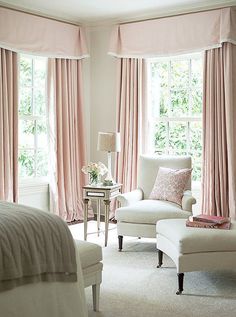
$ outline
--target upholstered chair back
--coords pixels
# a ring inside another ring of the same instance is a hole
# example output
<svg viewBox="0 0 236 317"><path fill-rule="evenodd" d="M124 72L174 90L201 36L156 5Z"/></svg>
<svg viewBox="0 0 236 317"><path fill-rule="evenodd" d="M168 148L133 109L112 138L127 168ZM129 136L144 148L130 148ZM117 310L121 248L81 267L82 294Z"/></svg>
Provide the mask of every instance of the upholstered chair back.
<svg viewBox="0 0 236 317"><path fill-rule="evenodd" d="M138 187L142 189L144 193L144 199L148 198L152 190L157 174L159 167L164 167L176 169L192 168L191 157L187 156L151 156L153 157L147 156L140 156L138 164ZM191 190L191 178L186 186L186 190Z"/></svg>

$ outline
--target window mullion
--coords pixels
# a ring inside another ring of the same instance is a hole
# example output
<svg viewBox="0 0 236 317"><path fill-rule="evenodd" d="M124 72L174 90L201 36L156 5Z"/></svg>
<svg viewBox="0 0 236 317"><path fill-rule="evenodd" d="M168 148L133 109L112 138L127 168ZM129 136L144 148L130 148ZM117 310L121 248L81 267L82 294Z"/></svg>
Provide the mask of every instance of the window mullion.
<svg viewBox="0 0 236 317"><path fill-rule="evenodd" d="M171 115L172 106L171 101L171 60L169 60L168 65L168 116L170 119ZM170 146L169 142L170 138L169 132L170 134L170 123L168 119L166 126L167 134L167 146L166 151L167 149L167 154L170 154Z"/></svg>
<svg viewBox="0 0 236 317"><path fill-rule="evenodd" d="M188 120L187 125L187 132L186 130L187 136L186 134L187 142L187 153L189 154L191 146L190 148L190 123Z"/></svg>
<svg viewBox="0 0 236 317"><path fill-rule="evenodd" d="M189 76L188 89L188 114L190 118L192 115L192 61L190 57L188 65ZM187 150L187 154L191 153L190 152L190 123L189 120L186 124L187 132L186 130Z"/></svg>
<svg viewBox="0 0 236 317"><path fill-rule="evenodd" d="M172 116L171 115L172 106L171 103L171 62L169 59L168 66L168 117Z"/></svg>
<svg viewBox="0 0 236 317"><path fill-rule="evenodd" d="M34 111L34 61L32 58L32 64L31 62L32 67L31 80L31 85L32 83L31 90L31 104L32 114L33 116L35 112Z"/></svg>
<svg viewBox="0 0 236 317"><path fill-rule="evenodd" d="M188 111L190 118L192 115L192 60L190 57L189 62L189 79L188 90L189 102Z"/></svg>
<svg viewBox="0 0 236 317"><path fill-rule="evenodd" d="M34 135L34 143L35 147L34 154L35 163L34 165L35 169L34 174L36 178L37 174L37 164L38 148L38 144L37 129L37 120L35 120L34 123L35 132Z"/></svg>
<svg viewBox="0 0 236 317"><path fill-rule="evenodd" d="M166 123L166 127L167 137L166 141L167 145L166 143L167 147L166 145L166 151L167 153L165 154L169 154L169 148L170 150L169 141L169 129L170 131L169 127L170 123L168 120Z"/></svg>

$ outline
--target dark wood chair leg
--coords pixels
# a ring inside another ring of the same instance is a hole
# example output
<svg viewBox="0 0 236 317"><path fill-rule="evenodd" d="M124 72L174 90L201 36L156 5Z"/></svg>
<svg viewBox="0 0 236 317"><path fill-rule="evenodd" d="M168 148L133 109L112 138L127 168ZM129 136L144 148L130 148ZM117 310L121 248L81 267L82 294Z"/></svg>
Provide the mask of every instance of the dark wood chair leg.
<svg viewBox="0 0 236 317"><path fill-rule="evenodd" d="M160 268L162 266L163 262L163 252L162 251L158 249L158 263L157 268Z"/></svg>
<svg viewBox="0 0 236 317"><path fill-rule="evenodd" d="M178 278L178 291L176 293L177 295L181 295L183 291L183 285L184 277L184 273L179 273L177 274Z"/></svg>
<svg viewBox="0 0 236 317"><path fill-rule="evenodd" d="M118 241L119 247L119 251L122 251L123 245L123 236L119 235L118 236Z"/></svg>

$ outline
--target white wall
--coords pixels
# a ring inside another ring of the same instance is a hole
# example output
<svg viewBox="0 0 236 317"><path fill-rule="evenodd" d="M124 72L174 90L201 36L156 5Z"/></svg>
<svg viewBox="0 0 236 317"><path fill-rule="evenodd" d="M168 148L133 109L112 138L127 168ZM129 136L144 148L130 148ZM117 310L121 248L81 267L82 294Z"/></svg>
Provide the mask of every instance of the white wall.
<svg viewBox="0 0 236 317"><path fill-rule="evenodd" d="M90 122L91 126L90 135L90 147L91 161L101 161L107 165L107 160L106 153L97 151L97 141L98 131L102 132L115 131L116 125L116 58L107 55L111 28L112 27L91 27L90 30L90 80L91 78L90 85L91 96L90 103Z"/></svg>

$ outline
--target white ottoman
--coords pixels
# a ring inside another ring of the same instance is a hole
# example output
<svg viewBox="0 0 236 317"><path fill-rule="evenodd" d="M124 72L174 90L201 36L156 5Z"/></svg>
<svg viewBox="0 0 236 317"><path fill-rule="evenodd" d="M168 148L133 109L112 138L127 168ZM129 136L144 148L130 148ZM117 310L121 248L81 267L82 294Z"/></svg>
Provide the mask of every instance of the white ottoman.
<svg viewBox="0 0 236 317"><path fill-rule="evenodd" d="M182 293L183 289L183 282L184 272L199 271L205 271L235 269L236 265L236 223L232 222L230 230L194 228L186 227L186 220L182 219L171 219L158 221L156 225L157 237L157 244L159 263L157 267L161 267L162 264L163 252L169 256L174 262L177 268L177 271L179 288L176 294L178 295Z"/></svg>
<svg viewBox="0 0 236 317"><path fill-rule="evenodd" d="M99 301L100 289L100 285L102 281L102 270L103 266L102 262L102 249L99 245L85 241L75 240L76 247L77 247L79 252L81 264L84 280L84 286L87 287L92 286L93 300L93 307L94 311L99 311Z"/></svg>

